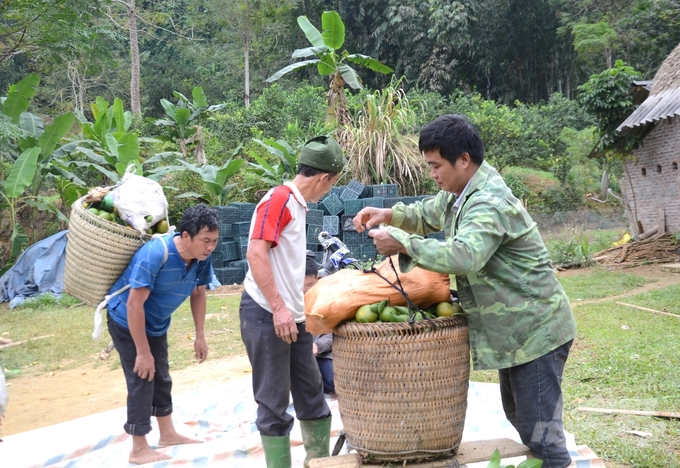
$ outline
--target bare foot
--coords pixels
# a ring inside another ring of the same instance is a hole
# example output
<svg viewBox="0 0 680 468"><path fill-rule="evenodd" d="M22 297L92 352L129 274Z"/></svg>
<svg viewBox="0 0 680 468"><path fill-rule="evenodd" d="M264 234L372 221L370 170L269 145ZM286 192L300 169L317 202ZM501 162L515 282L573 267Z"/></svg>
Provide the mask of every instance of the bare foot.
<svg viewBox="0 0 680 468"><path fill-rule="evenodd" d="M133 450L130 455L129 459L129 463L142 464L160 461L167 460L171 459L171 457L165 454L156 451L147 446L137 450Z"/></svg>
<svg viewBox="0 0 680 468"><path fill-rule="evenodd" d="M158 448L161 448L174 445L190 444L195 443L202 443L203 441L187 437L177 433L172 434L168 434L164 435L159 439Z"/></svg>

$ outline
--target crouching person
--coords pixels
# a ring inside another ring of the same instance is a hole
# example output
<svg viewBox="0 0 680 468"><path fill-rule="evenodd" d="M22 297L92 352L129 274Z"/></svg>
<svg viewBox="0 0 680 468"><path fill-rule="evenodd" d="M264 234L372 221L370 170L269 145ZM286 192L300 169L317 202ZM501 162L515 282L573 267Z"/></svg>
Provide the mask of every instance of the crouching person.
<svg viewBox="0 0 680 468"><path fill-rule="evenodd" d="M201 363L206 360L208 349L204 335L204 325L206 310L206 287L212 279L211 254L216 247L219 231L219 221L216 211L204 205L198 205L187 210L181 220L179 233L148 242L136 252L123 274L112 287L109 294L129 284L130 289L112 298L108 305L108 329L120 358L127 385L127 420L123 429L132 436L133 446L128 462L141 464L170 459L169 455L151 449L145 436L151 431L151 415L156 417L160 434L158 447L201 442L177 433L170 417L173 409L171 393L172 383L169 373L167 334L173 312L189 297L196 333L194 345L196 358Z"/></svg>

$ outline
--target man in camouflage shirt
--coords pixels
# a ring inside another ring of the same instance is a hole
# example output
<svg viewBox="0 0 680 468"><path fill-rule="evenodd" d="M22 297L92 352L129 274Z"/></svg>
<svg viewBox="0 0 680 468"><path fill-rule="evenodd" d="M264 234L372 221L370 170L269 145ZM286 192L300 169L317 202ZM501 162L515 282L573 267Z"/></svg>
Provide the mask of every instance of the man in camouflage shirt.
<svg viewBox="0 0 680 468"><path fill-rule="evenodd" d="M535 224L521 203L512 193L496 170L485 161L483 143L473 126L462 116L446 115L435 120L423 128L420 135L419 148L430 169L432 177L442 190L437 195L408 206L399 203L390 209L363 208L354 219L354 225L359 232L381 224L388 225L369 231L379 252L384 255L399 253L399 267L404 273L416 266L433 271L454 275L461 304L467 318L474 369L498 369L502 402L506 416L518 431L522 440L543 463L543 468L562 468L570 465L571 459L566 447L562 418L563 405L561 388L562 374L576 330L569 302L551 266L547 251ZM443 242L423 236L444 230L447 240Z"/></svg>

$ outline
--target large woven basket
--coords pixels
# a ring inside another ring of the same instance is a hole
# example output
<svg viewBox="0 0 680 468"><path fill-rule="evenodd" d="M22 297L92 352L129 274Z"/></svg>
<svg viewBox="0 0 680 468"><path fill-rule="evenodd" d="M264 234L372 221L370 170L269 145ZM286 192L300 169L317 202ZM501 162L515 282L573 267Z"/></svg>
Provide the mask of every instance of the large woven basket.
<svg viewBox="0 0 680 468"><path fill-rule="evenodd" d="M461 441L466 413L470 366L468 331L466 319L461 316L413 323L344 323L334 329L333 351L335 388L337 393L340 413L349 445L367 462L398 462L408 460L422 461L454 455Z"/></svg>
<svg viewBox="0 0 680 468"><path fill-rule="evenodd" d="M120 276L134 254L151 236L142 235L137 231L103 219L87 211L83 206L82 198L73 203L69 221L69 227L64 278L65 292L92 306L97 306L103 299L112 285Z"/></svg>

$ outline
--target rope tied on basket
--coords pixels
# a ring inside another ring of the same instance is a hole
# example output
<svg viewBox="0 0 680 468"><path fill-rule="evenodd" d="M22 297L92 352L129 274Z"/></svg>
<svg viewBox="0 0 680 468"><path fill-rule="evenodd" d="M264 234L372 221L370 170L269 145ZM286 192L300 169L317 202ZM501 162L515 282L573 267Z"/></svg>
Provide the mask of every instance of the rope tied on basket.
<svg viewBox="0 0 680 468"><path fill-rule="evenodd" d="M393 288L396 290L404 297L409 310L409 324L414 325L416 313L420 312L424 319L429 321L432 317L425 311L421 311L419 307L411 301L401 282L397 271L393 262L392 257L388 257L390 266L395 275L396 281L397 284L392 283L389 279L384 276L375 268L378 252L375 252L371 265L368 269L362 269L363 273L373 273L388 283Z"/></svg>

